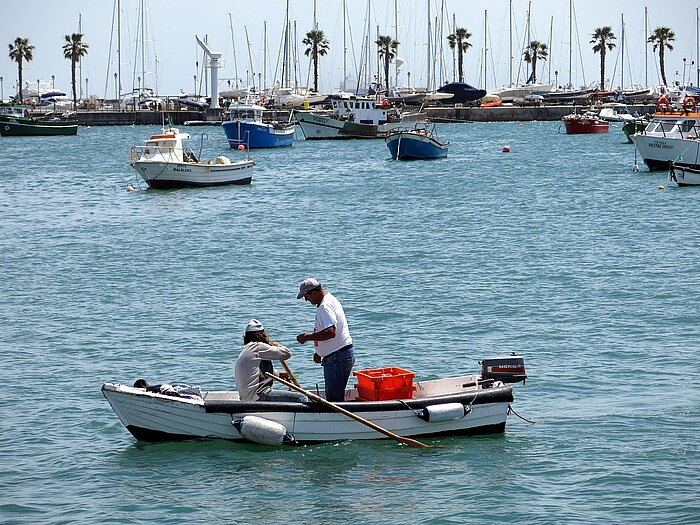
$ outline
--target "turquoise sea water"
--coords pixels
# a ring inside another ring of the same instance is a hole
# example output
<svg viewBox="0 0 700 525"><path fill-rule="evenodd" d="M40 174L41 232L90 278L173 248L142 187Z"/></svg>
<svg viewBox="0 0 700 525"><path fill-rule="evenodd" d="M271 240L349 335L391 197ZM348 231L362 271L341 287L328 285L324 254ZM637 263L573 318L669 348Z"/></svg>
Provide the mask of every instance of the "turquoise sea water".
<svg viewBox="0 0 700 525"><path fill-rule="evenodd" d="M257 163L252 186L160 191L139 188L128 164L129 149L159 128L80 128L78 137L0 138L0 264L2 269L0 341L3 357L1 379L0 523L431 523L697 523L700 518L699 376L700 330L700 188L671 188L663 173L633 172L634 152L619 128L597 136L566 136L557 122L439 125L440 136L452 142L447 160L393 162L383 141L297 142L291 149L252 152ZM298 282L315 275L345 305L361 369L400 365L425 379L479 371L480 358L514 352L524 355L530 380L515 387L515 410L538 424L511 417L504 435L425 440L439 448L409 450L390 441L332 443L287 449L208 441L138 444L123 427L99 391L103 381L185 382L213 389L233 388L233 367L247 319L256 317L295 352L290 364L306 387L323 380L309 348L294 343L296 334L312 328L314 308L295 298ZM208 133L204 156L229 154L221 128L190 128L196 150L202 130Z"/></svg>

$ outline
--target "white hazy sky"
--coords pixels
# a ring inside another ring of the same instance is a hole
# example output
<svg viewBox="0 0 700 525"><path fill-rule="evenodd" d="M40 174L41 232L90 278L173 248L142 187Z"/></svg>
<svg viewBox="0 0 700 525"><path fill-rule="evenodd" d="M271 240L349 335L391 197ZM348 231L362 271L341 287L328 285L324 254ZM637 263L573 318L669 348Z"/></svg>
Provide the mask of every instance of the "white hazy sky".
<svg viewBox="0 0 700 525"><path fill-rule="evenodd" d="M530 37L550 45L550 59L538 65L538 81L587 85L599 78L599 55L593 53L589 41L595 28L610 25L618 38L616 48L607 55L606 78L614 86L660 82L656 55L645 44L645 6L649 33L658 26L669 26L676 34L673 51L666 53L667 81L683 80L685 59L685 79L696 84L698 75L696 13L700 0L574 0L573 59L569 68L569 0L512 0L513 32L509 32L509 0L430 0L433 29L442 9L448 19L471 32L472 48L465 53L465 82L489 88L507 85L511 77L510 34L513 42L512 81L523 81L526 76L521 57L525 42L528 4L531 8ZM195 34L206 35L212 48L224 54L220 90L225 90L236 75L245 81L252 70L269 84L280 77L278 59L287 0L121 0L121 58L122 92L130 91L142 75L142 84L154 87L162 96L194 91L197 60L202 63L202 52L195 40ZM17 65L8 56L8 45L18 36L26 37L35 45L34 60L24 66L24 80L49 82L54 74L56 89L70 91L70 62L62 56L63 35L78 31L80 20L84 39L90 46L80 74L83 90L87 78L89 95L113 97L115 92L114 73L117 69L115 0L24 0L20 2L0 0L0 38L5 50L0 65L5 99L15 92ZM368 25L373 43L377 33L394 35L400 42L399 55L405 62L399 71L399 85L414 86L427 85L427 40L428 0L371 0L367 24L367 0L346 0L346 67L343 60L343 0L289 0L291 22L296 21L297 43L312 28L315 3L318 24L330 42L330 53L320 60L320 91L339 89L345 68L348 78L355 78L361 55L361 44ZM445 40L448 28L443 29L443 75L437 74L437 83L452 81L453 59ZM141 51L136 48L140 4L145 4L146 41L143 65ZM300 43L297 77L301 85L312 84L308 60ZM625 23L624 79L621 58L622 15ZM376 45L371 45L372 72L376 70ZM394 4L398 5L398 35L395 21Z"/></svg>

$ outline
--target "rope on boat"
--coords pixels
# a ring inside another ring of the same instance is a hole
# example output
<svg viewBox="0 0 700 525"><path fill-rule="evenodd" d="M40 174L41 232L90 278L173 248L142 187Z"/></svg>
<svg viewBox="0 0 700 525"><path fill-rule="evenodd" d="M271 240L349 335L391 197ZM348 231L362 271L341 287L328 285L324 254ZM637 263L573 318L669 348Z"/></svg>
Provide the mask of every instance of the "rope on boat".
<svg viewBox="0 0 700 525"><path fill-rule="evenodd" d="M520 415L513 409L512 405L508 404L508 410L507 414L512 414L525 421L529 423L534 424L538 423L538 421L532 420L524 417Z"/></svg>

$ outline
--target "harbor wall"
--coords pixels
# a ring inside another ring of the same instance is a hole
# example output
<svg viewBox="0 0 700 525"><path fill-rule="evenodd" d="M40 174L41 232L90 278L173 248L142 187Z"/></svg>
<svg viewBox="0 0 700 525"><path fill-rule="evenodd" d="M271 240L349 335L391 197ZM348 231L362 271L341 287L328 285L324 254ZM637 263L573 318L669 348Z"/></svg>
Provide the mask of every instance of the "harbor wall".
<svg viewBox="0 0 700 525"><path fill-rule="evenodd" d="M568 114L575 112L582 113L592 108L588 105L560 105L556 106L538 106L524 107L520 106L476 107L429 107L424 109L431 121L439 123L460 122L497 122L520 121L556 121ZM105 111L98 110L78 111L77 116L80 125L89 126L143 125L161 125L168 122L169 116L174 125L220 125L223 118L223 109L208 109L204 111L183 110L169 111L137 110ZM636 111L641 115L654 113L655 109L654 105L627 105L630 114ZM281 121L288 121L290 117L290 110L270 111L269 117Z"/></svg>

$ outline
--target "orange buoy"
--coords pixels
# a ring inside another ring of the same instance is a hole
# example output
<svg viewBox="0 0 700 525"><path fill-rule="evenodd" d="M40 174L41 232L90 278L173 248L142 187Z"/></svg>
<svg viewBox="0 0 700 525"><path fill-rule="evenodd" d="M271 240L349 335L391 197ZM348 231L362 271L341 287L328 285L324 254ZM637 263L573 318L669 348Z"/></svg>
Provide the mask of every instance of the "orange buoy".
<svg viewBox="0 0 700 525"><path fill-rule="evenodd" d="M506 146L503 146L502 151L504 153L509 153L510 151L510 147L508 145L504 145Z"/></svg>
<svg viewBox="0 0 700 525"><path fill-rule="evenodd" d="M126 188L126 191L129 192L133 192L134 190L133 186L130 184L128 184Z"/></svg>
<svg viewBox="0 0 700 525"><path fill-rule="evenodd" d="M239 144L237 148L237 149L241 151L245 150L245 146L243 144Z"/></svg>
<svg viewBox="0 0 700 525"><path fill-rule="evenodd" d="M519 127L523 127L524 125L525 124L521 123L520 122Z"/></svg>

